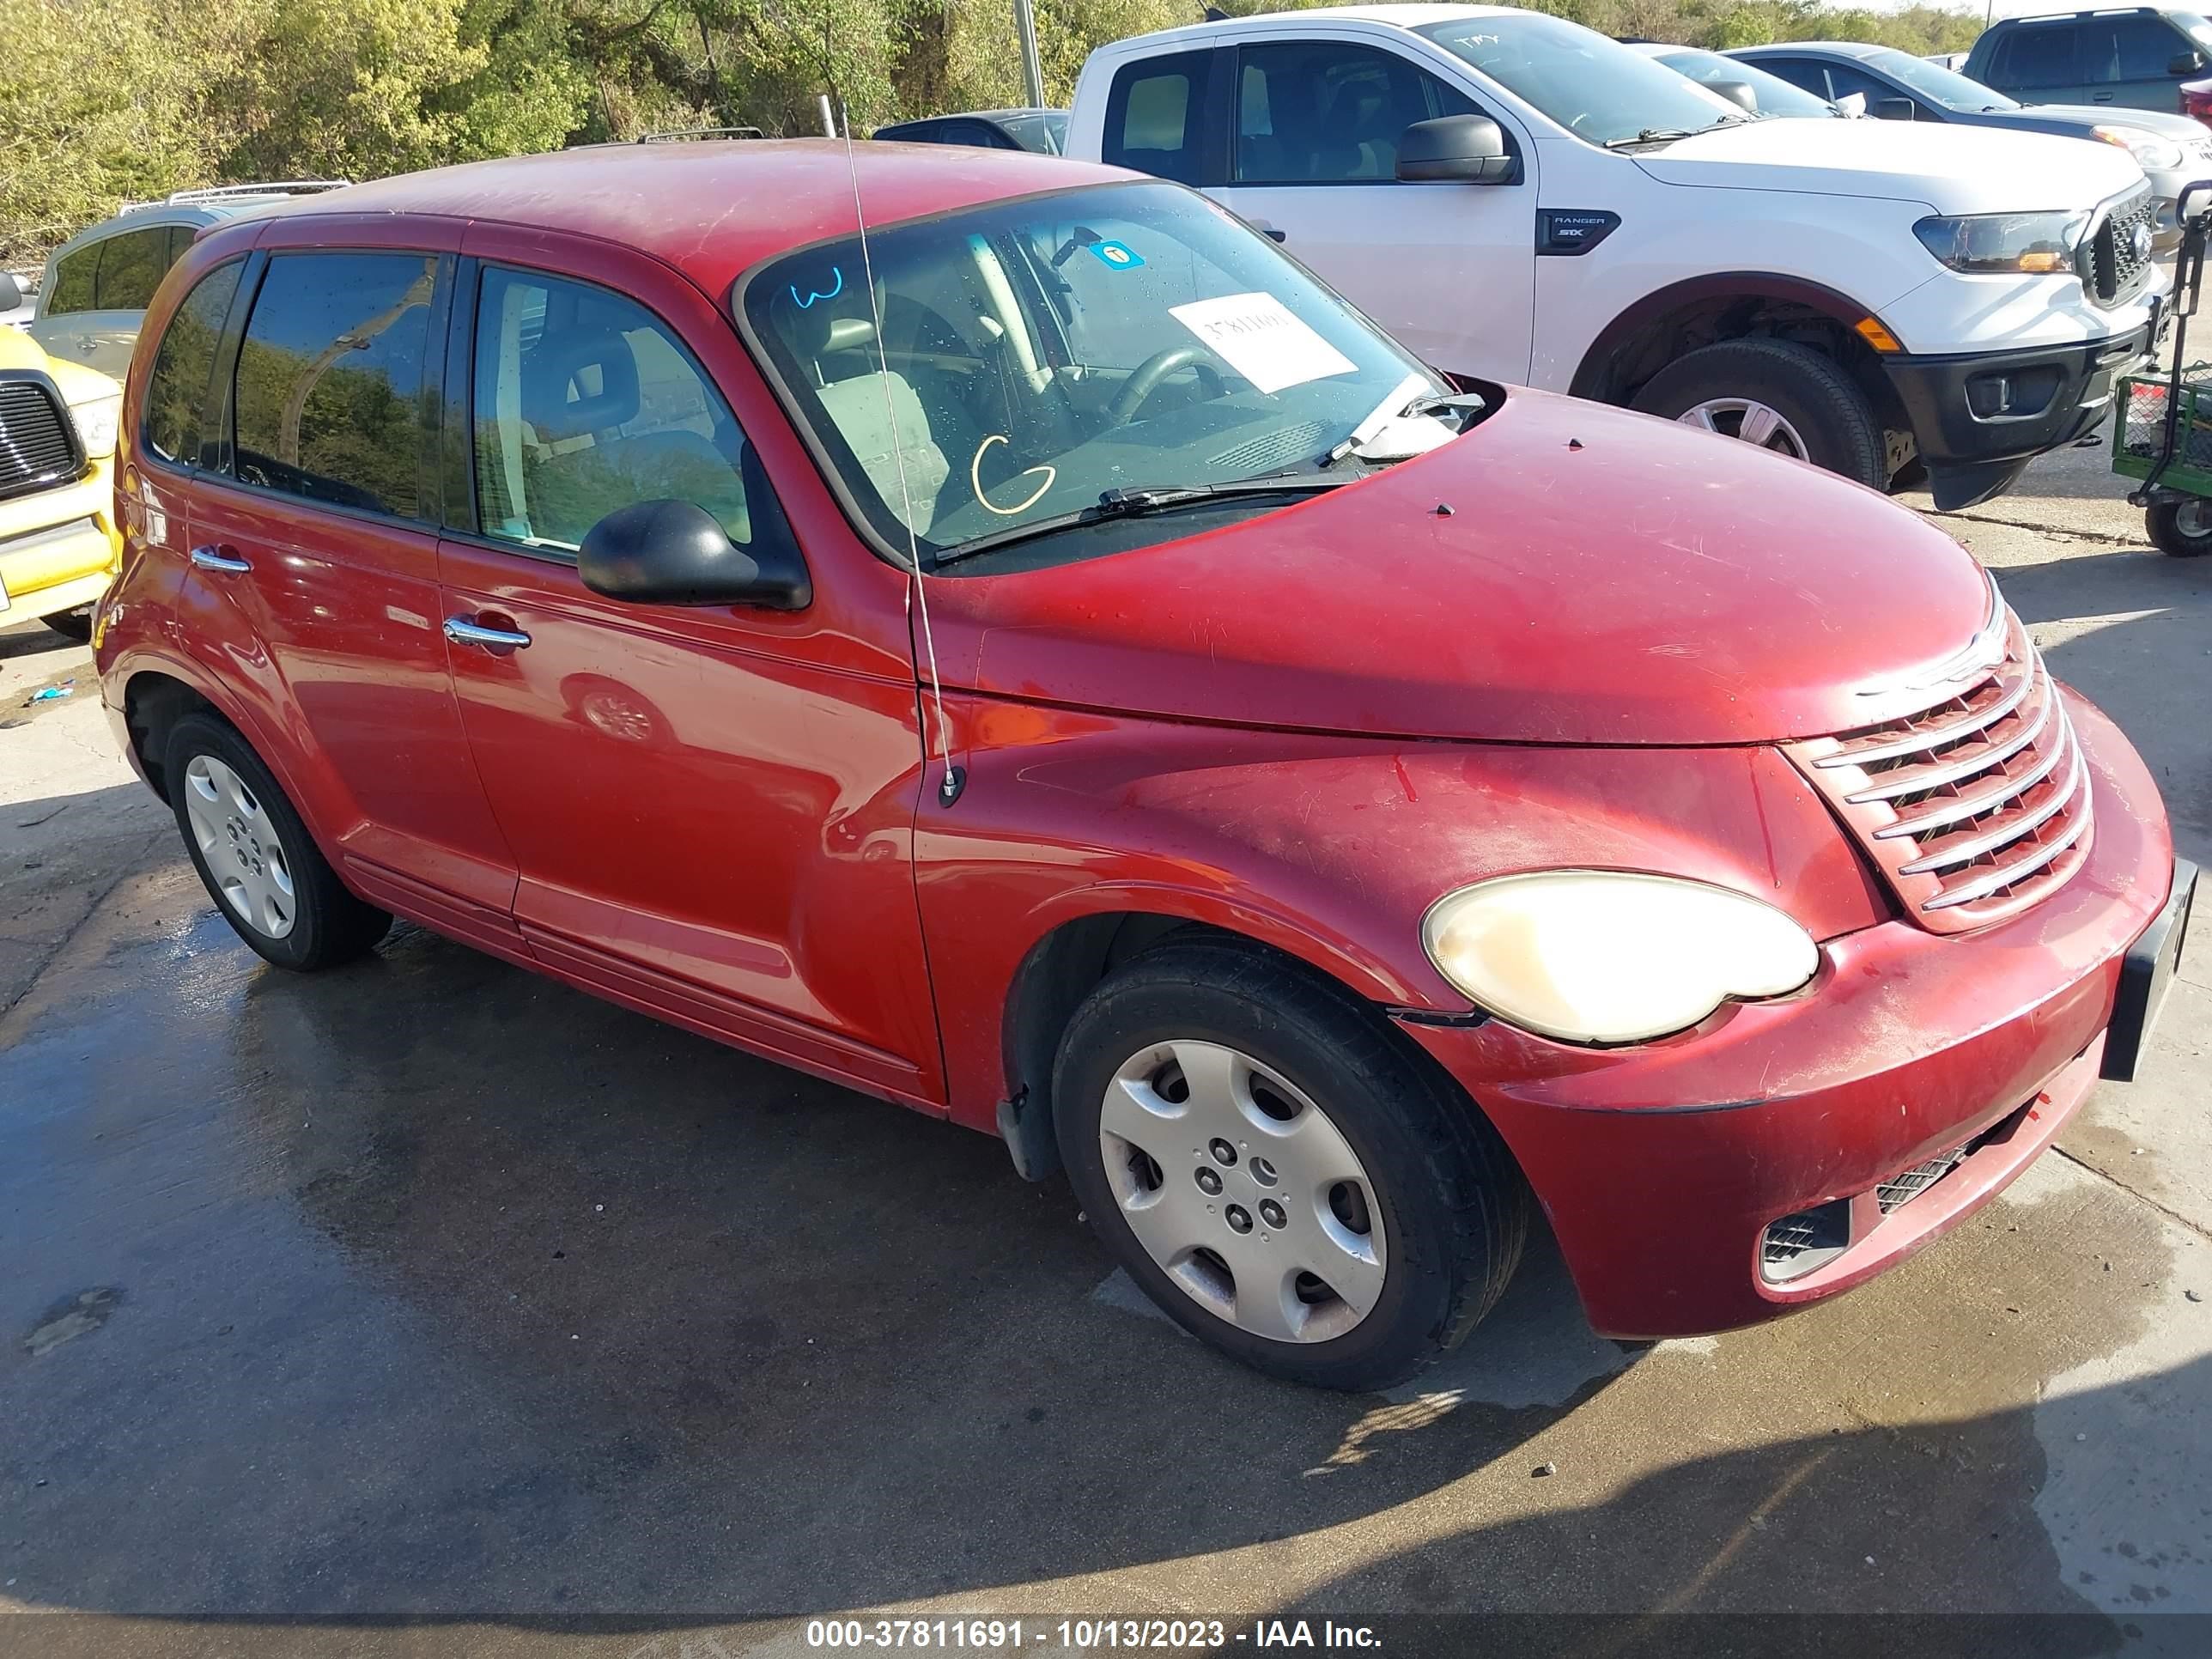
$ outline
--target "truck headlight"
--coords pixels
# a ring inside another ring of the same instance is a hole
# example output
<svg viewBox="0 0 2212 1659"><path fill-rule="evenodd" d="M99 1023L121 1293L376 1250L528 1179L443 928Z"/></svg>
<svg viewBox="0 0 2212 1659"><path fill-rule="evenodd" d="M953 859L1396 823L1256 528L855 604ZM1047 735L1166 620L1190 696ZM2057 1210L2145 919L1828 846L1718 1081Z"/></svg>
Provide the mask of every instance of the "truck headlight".
<svg viewBox="0 0 2212 1659"><path fill-rule="evenodd" d="M70 406L70 413L87 459L95 459L112 453L116 443L121 400L121 392Z"/></svg>
<svg viewBox="0 0 2212 1659"><path fill-rule="evenodd" d="M1769 904L1723 889L1676 878L1616 872L1566 870L1505 876L1455 890L1434 903L1423 921L1423 945L1439 972L1473 1001L1513 1024L1547 1036L1584 1043L1622 1043L1652 1038L1694 1026L1727 1000L1782 995L1805 985L1818 969L1819 949L1800 924Z"/></svg>
<svg viewBox="0 0 2212 1659"><path fill-rule="evenodd" d="M2179 167L2184 161L2184 152L2178 143L2143 130L2100 125L2092 129L2095 138L2126 149L2142 167L2147 170Z"/></svg>
<svg viewBox="0 0 2212 1659"><path fill-rule="evenodd" d="M1935 258L1949 268L1966 274L2049 274L2073 270L2076 250L2092 219L2087 212L2052 212L1927 217L1915 223L1914 234Z"/></svg>

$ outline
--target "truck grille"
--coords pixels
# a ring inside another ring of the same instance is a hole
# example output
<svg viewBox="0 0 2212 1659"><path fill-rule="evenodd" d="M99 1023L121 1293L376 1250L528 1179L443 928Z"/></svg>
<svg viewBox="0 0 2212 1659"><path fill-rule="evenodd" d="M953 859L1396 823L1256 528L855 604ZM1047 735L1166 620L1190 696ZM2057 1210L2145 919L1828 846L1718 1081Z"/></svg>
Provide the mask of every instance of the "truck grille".
<svg viewBox="0 0 2212 1659"><path fill-rule="evenodd" d="M2153 266L2148 236L2155 229L2156 205L2147 184L2131 195L2115 200L2081 249L2080 272L2086 295L2097 306L2109 307L2130 300L2146 283ZM2145 234L2139 240L2138 228Z"/></svg>
<svg viewBox="0 0 2212 1659"><path fill-rule="evenodd" d="M1934 933L1960 933L2016 915L2058 889L2087 858L2093 831L2089 772L2057 688L2015 614L2002 609L2002 658L1970 688L1913 715L1791 746L1790 755L1887 878L1900 901Z"/></svg>
<svg viewBox="0 0 2212 1659"><path fill-rule="evenodd" d="M20 373L0 375L0 500L75 479L82 473L84 463L65 407L50 380L41 373Z"/></svg>

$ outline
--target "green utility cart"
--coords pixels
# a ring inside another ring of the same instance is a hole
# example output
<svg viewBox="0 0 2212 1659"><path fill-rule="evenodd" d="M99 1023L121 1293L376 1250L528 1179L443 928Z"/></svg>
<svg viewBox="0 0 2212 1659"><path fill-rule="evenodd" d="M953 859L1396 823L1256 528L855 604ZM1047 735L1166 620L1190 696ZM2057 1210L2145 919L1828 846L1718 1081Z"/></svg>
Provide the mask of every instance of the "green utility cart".
<svg viewBox="0 0 2212 1659"><path fill-rule="evenodd" d="M2212 365L2187 359L2188 320L2195 314L2212 214L2212 204L2189 214L2191 198L2202 191L2212 197L2212 179L2186 185L2176 206L2184 227L2170 301L2173 324L2171 368L2163 374L2123 377L2118 387L2118 414L2113 423L2112 471L2142 481L2126 499L2146 509L2148 537L2164 554L2188 558L2212 553Z"/></svg>

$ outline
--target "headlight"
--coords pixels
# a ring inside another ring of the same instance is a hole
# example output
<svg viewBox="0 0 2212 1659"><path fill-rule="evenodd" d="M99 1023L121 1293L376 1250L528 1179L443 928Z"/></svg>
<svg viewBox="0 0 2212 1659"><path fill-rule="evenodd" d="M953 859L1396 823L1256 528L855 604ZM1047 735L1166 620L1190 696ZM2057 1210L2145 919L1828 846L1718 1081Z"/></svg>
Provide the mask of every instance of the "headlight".
<svg viewBox="0 0 2212 1659"><path fill-rule="evenodd" d="M70 411L86 457L94 459L112 453L116 443L121 398L120 392L72 405Z"/></svg>
<svg viewBox="0 0 2212 1659"><path fill-rule="evenodd" d="M2092 217L2086 212L2048 212L2045 213L1929 217L1916 222L1913 232L1937 261L1955 270L1969 274L2011 273L2046 274L2072 270L2076 250Z"/></svg>
<svg viewBox="0 0 2212 1659"><path fill-rule="evenodd" d="M2184 153L2178 143L2142 130L2100 125L2093 129L2094 137L2127 150L2143 169L2179 167L2184 161Z"/></svg>
<svg viewBox="0 0 2212 1659"><path fill-rule="evenodd" d="M1807 983L1819 966L1818 947L1802 927L1778 909L1735 892L1671 877L1595 871L1559 871L1501 877L1455 891L1432 905L1423 922L1424 945L1439 971L1473 1001L1514 1024L1545 1036L1577 1042L1619 1043L1656 1037L1694 1026L1726 1000L1783 995Z"/></svg>

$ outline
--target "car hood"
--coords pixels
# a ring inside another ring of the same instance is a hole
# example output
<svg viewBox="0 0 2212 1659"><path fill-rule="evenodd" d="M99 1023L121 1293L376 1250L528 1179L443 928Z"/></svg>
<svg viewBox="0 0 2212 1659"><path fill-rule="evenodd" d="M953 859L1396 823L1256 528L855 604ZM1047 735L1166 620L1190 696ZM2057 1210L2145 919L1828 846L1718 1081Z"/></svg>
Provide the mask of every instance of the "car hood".
<svg viewBox="0 0 2212 1659"><path fill-rule="evenodd" d="M1636 156L1647 175L1675 185L1772 190L1881 198L1922 204L1943 214L2021 212L2088 206L2141 183L2143 173L2124 149L2052 135L1987 128L1899 122L1779 118L1721 128Z"/></svg>
<svg viewBox="0 0 2212 1659"><path fill-rule="evenodd" d="M1989 579L1955 541L1871 490L1734 441L1638 415L1516 387L1480 425L1441 448L1347 486L1201 534L1042 569L936 579L928 585L938 659L945 682L997 697L1237 726L1395 736L1582 744L1701 744L1774 741L1844 731L1924 708L1936 670L1970 642L1990 618Z"/></svg>
<svg viewBox="0 0 2212 1659"><path fill-rule="evenodd" d="M13 328L0 329L0 369L29 369L45 373L53 380L65 403L73 407L118 394L122 388L116 380L95 370L51 356L27 331Z"/></svg>
<svg viewBox="0 0 2212 1659"><path fill-rule="evenodd" d="M2031 130L2050 131L2037 125L2045 122L2084 131L2100 125L2148 131L2197 151L2212 150L2212 132L2192 117L2130 107L2086 105L2037 105L2014 111L1996 112L1977 118Z"/></svg>

